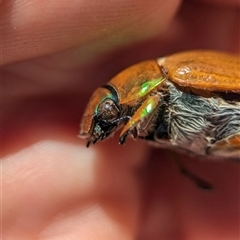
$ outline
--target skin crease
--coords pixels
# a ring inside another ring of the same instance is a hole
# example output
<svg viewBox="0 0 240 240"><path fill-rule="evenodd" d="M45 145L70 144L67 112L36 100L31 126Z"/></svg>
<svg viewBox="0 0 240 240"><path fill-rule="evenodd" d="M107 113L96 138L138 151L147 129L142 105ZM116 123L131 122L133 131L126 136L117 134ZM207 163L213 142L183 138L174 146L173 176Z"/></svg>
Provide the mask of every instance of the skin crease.
<svg viewBox="0 0 240 240"><path fill-rule="evenodd" d="M87 149L84 141L77 138L79 121L89 98L94 89L106 82L115 74L127 66L145 59L152 59L185 49L202 49L207 48L239 53L239 1L233 1L191 1L104 1L10 1L1 1L2 35L1 73L2 81L2 184L1 203L2 239L26 240L39 239L105 239L132 239L143 240L154 239L217 240L229 239L234 240L239 238L239 165L226 162L203 161L177 154L172 155L169 151L151 148L145 141L128 139L124 147L118 145L118 133L112 138ZM205 191L198 188L190 181L182 176L170 161L172 157L183 159L188 168L214 185L213 191Z"/></svg>

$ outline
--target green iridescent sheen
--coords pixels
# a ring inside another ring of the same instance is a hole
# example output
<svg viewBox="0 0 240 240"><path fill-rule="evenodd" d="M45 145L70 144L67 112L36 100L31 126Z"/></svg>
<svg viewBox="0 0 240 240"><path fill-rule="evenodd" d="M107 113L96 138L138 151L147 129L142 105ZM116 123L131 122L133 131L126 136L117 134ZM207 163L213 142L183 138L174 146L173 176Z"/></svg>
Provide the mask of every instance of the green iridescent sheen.
<svg viewBox="0 0 240 240"><path fill-rule="evenodd" d="M149 116L149 112L150 114L153 110L153 107L154 103L152 100L146 107L142 113L141 116L143 118L147 116L148 114Z"/></svg>
<svg viewBox="0 0 240 240"><path fill-rule="evenodd" d="M159 78L157 79L153 79L143 83L141 86L141 88L139 92L138 97L141 97L147 94L148 93L157 86L164 80L163 78Z"/></svg>

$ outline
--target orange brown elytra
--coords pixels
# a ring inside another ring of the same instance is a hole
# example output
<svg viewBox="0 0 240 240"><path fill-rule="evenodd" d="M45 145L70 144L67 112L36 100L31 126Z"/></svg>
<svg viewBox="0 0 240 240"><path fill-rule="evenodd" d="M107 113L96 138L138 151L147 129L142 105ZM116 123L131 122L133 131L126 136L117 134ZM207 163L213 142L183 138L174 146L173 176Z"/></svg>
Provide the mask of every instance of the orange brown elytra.
<svg viewBox="0 0 240 240"><path fill-rule="evenodd" d="M106 138L113 134L117 129L122 128L119 139L120 144L124 144L129 134L134 138L145 139L158 144L159 147L186 152L207 157L240 160L240 64L239 57L229 54L211 51L186 51L155 60L143 61L124 70L114 77L105 85L95 90L87 106L80 125L80 137L86 139L88 146Z"/></svg>

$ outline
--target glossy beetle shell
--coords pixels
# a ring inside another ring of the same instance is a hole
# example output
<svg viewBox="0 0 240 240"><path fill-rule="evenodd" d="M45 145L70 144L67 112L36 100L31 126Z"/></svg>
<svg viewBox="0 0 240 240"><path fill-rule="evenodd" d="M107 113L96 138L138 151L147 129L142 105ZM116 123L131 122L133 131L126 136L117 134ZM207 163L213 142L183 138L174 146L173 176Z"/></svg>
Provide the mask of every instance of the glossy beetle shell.
<svg viewBox="0 0 240 240"><path fill-rule="evenodd" d="M177 150L182 149L198 155L208 155L229 158L240 158L240 66L239 57L233 55L211 51L191 51L174 54L163 58L141 62L126 69L114 77L105 85L95 90L84 113L80 128L80 137L87 139L88 144L95 143L108 137L118 129L123 128L118 141L123 145L128 135L145 139L156 143L160 146Z"/></svg>
<svg viewBox="0 0 240 240"><path fill-rule="evenodd" d="M200 89L208 91L233 92L240 93L240 57L224 53L217 52L201 51L192 51L190 52L185 52L174 54L165 58L158 59L158 64L164 66L167 70L169 79L174 82L180 86L184 87L188 87L194 89Z"/></svg>

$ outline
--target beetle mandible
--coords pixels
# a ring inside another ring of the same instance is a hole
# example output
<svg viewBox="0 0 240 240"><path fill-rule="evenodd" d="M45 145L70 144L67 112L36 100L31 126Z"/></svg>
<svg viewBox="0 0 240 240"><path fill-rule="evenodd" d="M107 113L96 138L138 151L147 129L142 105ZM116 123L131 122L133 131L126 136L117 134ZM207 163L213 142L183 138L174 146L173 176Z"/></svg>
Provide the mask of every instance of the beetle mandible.
<svg viewBox="0 0 240 240"><path fill-rule="evenodd" d="M213 51L198 50L182 52L154 60L143 61L124 70L114 77L105 85L95 90L87 106L80 125L80 137L87 139L87 145L94 144L110 136L120 128L122 128L119 139L119 144L124 144L128 136L145 139L155 143L160 147L191 153L202 156L208 156L213 158L240 159L240 66L239 57L230 54Z"/></svg>

